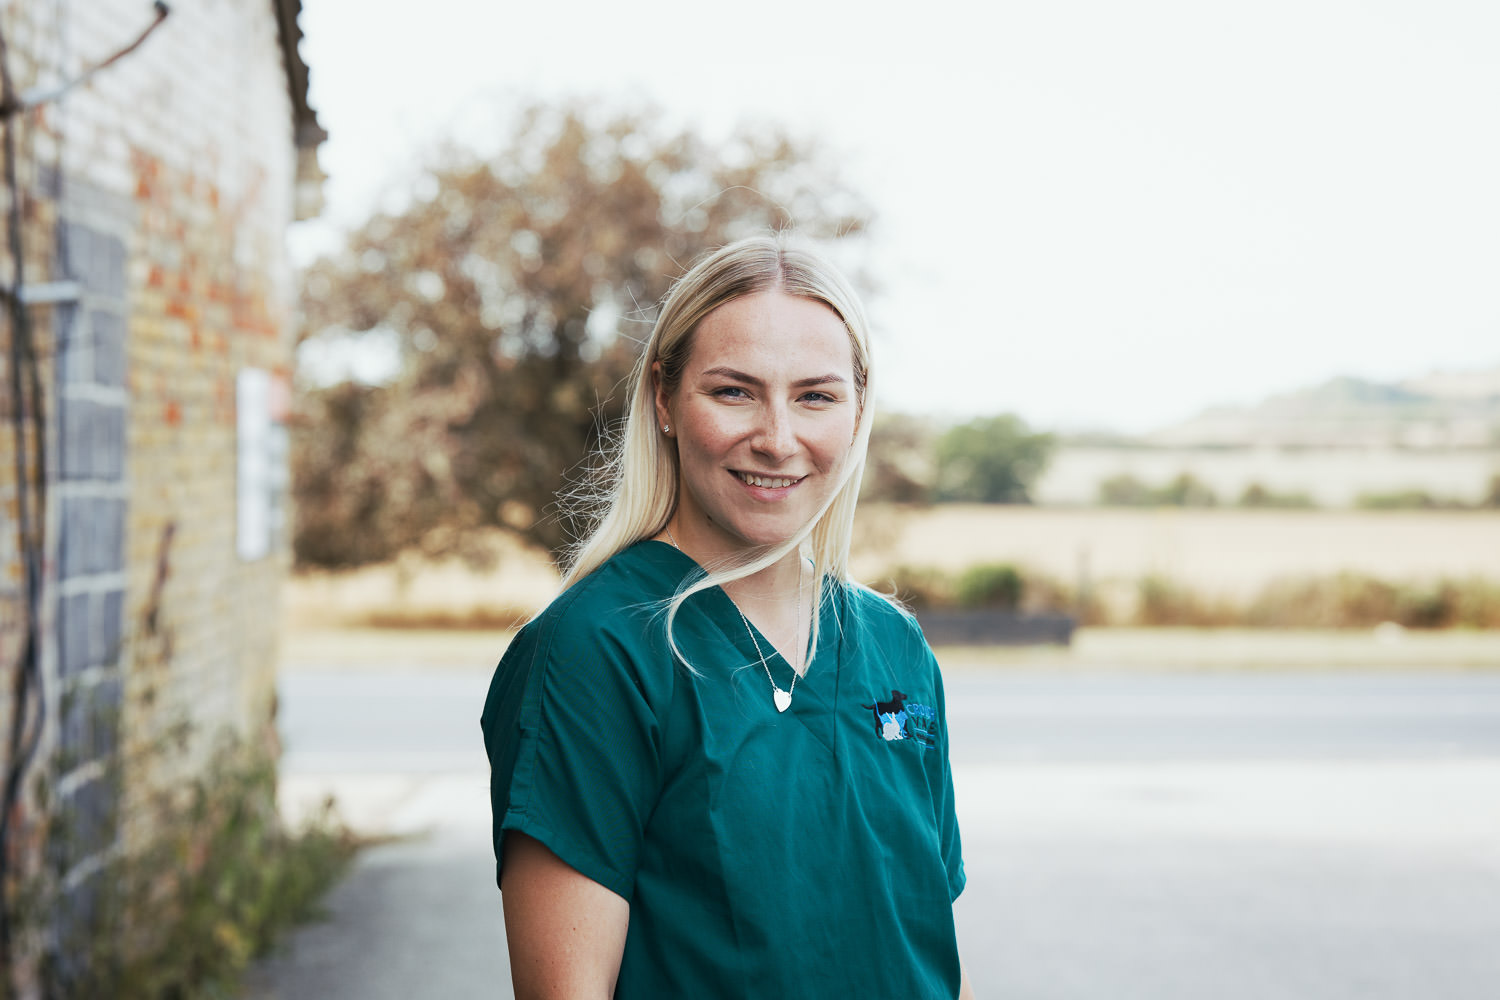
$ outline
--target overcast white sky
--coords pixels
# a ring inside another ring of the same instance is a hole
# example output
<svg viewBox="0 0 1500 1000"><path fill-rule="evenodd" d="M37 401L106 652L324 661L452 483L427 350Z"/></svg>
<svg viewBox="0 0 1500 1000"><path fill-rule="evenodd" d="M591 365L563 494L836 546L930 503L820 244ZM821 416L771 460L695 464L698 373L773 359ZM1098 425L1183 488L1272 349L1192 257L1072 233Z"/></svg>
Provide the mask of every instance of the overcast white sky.
<svg viewBox="0 0 1500 1000"><path fill-rule="evenodd" d="M778 0L731 8L677 0L489 4L466 0L303 0L303 54L311 68L311 99L331 137L322 151L328 211L292 237L302 260L363 219L381 199L400 195L431 144L447 135L482 144L506 109L538 96L596 97L625 106L647 100L714 136L766 119L821 138L877 212L873 260L883 291L873 303L884 408L955 416L1013 411L1040 427L1142 430L1184 418L1211 404L1247 402L1344 373L1382 379L1500 365L1500 7L1491 0L1263 0L1254 4L1201 0L1033 0L984 4L937 0L888 6Z"/></svg>

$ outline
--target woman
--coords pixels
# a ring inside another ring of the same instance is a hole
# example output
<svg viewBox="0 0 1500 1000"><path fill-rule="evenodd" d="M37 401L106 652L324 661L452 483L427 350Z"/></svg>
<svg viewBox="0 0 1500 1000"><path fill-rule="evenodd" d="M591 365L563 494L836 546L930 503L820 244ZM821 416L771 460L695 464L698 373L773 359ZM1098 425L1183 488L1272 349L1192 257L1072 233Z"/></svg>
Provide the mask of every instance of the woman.
<svg viewBox="0 0 1500 1000"><path fill-rule="evenodd" d="M850 535L871 421L869 339L861 309L845 281L819 255L772 237L730 244L700 261L673 287L639 363L603 515L572 561L561 596L517 635L495 672L482 720L490 763L495 846L516 997L950 997L970 995L959 964L951 908L965 881L952 794L943 693L936 663L910 616L847 578Z"/></svg>

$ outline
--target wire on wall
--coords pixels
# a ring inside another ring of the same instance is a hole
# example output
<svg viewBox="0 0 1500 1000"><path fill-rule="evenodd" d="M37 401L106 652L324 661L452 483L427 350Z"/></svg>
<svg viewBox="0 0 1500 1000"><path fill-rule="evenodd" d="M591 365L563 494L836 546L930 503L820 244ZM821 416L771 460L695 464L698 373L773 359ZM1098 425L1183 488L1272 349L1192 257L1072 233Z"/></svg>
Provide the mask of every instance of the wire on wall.
<svg viewBox="0 0 1500 1000"><path fill-rule="evenodd" d="M170 13L168 6L159 0L153 4L155 18L134 40L107 58L55 87L18 93L11 76L8 43L0 25L0 176L8 196L6 239L12 266L8 287L0 288L10 323L10 381L16 469L18 550L24 566L24 608L21 650L12 693L13 707L0 809L0 977L12 970L14 932L10 889L11 859L10 824L23 790L24 781L41 741L46 705L41 666L41 599L46 499L45 402L26 298L22 192L17 174L15 119L19 114L56 100L137 49ZM0 994L11 984L0 980Z"/></svg>
<svg viewBox="0 0 1500 1000"><path fill-rule="evenodd" d="M8 119L17 114L58 99L74 88L90 80L94 75L128 55L141 45L149 36L169 15L170 9L166 3L157 0L153 5L156 15L136 39L107 58L61 84L49 89L34 89L23 94L16 94L8 84L5 88L4 98L0 98L0 118Z"/></svg>
<svg viewBox="0 0 1500 1000"><path fill-rule="evenodd" d="M22 195L17 177L15 133L8 110L0 121L3 132L3 181L8 195L7 240L11 261L10 287L6 297L11 328L10 374L15 443L18 549L23 565L23 617L20 659L12 696L13 711L2 800L0 804L0 967L13 968L10 893L10 820L22 791L23 780L39 744L46 705L40 674L40 601L43 536L32 506L31 453L36 455L35 497L38 508L45 505L44 410L28 313L21 294L25 279L22 233ZM0 83L7 105L15 91L9 68L9 53L3 30L0 30ZM28 436L27 414L32 432Z"/></svg>

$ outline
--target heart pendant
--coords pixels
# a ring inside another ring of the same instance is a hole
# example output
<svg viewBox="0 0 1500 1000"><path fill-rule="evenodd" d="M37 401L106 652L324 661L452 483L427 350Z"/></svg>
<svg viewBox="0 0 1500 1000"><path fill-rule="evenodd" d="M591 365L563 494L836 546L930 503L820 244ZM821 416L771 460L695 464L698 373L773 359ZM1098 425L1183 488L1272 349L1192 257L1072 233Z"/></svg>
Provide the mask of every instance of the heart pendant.
<svg viewBox="0 0 1500 1000"><path fill-rule="evenodd" d="M773 697L776 708L779 713L785 712L791 704L792 698L792 694L779 688L773 688Z"/></svg>

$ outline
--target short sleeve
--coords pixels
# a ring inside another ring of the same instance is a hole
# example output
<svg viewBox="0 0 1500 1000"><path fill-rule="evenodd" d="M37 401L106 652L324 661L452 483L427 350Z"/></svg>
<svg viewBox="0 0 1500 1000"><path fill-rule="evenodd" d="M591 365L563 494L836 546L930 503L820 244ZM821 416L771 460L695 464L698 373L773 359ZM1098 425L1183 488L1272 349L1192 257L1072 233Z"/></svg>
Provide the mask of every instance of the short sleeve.
<svg viewBox="0 0 1500 1000"><path fill-rule="evenodd" d="M520 632L497 667L481 719L491 768L493 839L499 880L504 833L514 829L537 839L572 868L624 898L631 898L643 830L660 788L661 713L670 696L669 683L657 677L658 691L642 672L642 665L658 662L648 648L647 616L618 610L601 614L595 601L564 598Z"/></svg>
<svg viewBox="0 0 1500 1000"><path fill-rule="evenodd" d="M948 876L950 901L958 898L966 884L959 827L957 819L950 755L949 731L945 696L941 674L931 649L927 646L926 651L931 663L941 722L939 728L940 759L942 772L935 809L943 860Z"/></svg>

